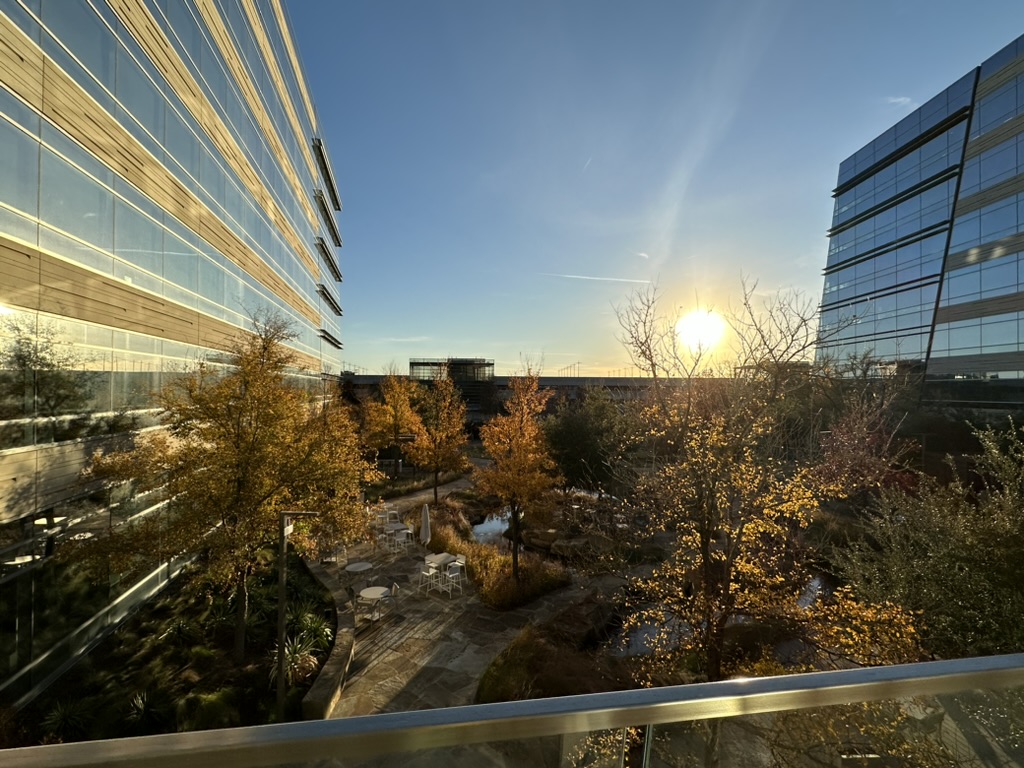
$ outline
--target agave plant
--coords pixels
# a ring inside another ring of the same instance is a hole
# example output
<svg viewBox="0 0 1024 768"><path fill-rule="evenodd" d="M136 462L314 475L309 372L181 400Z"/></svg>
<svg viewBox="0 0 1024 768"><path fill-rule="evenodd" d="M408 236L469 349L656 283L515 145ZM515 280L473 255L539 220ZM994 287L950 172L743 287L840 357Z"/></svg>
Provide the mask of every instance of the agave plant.
<svg viewBox="0 0 1024 768"><path fill-rule="evenodd" d="M147 689L136 692L131 698L128 703L126 719L131 730L139 734L157 733L163 730L168 720L170 707L170 703L166 696L157 691Z"/></svg>
<svg viewBox="0 0 1024 768"><path fill-rule="evenodd" d="M313 645L308 638L301 636L294 639L286 638L284 647L285 673L286 683L290 686L307 678L317 670L319 663L313 652ZM278 649L275 645L275 649L271 654L272 665L270 672L270 683L276 682L278 666Z"/></svg>
<svg viewBox="0 0 1024 768"><path fill-rule="evenodd" d="M299 617L295 627L298 637L309 641L312 647L319 651L325 651L329 649L334 637L334 629L331 623L321 614L309 612Z"/></svg>
<svg viewBox="0 0 1024 768"><path fill-rule="evenodd" d="M87 731L92 719L92 707L85 699L73 699L72 700L58 701L43 719L41 725L47 734L61 741L77 740L88 736Z"/></svg>

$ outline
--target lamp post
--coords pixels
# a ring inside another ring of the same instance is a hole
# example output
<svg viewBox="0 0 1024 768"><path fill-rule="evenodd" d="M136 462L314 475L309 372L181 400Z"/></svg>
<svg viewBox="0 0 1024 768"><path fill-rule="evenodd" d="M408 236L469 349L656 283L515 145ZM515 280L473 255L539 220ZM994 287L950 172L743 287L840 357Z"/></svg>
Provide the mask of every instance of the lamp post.
<svg viewBox="0 0 1024 768"><path fill-rule="evenodd" d="M280 526L279 531L278 594L277 651L277 689L276 693L277 717L278 722L284 722L284 712L286 685L285 681L286 599L287 558L287 537L292 531L291 518L316 516L318 512L304 511L285 511L279 513Z"/></svg>

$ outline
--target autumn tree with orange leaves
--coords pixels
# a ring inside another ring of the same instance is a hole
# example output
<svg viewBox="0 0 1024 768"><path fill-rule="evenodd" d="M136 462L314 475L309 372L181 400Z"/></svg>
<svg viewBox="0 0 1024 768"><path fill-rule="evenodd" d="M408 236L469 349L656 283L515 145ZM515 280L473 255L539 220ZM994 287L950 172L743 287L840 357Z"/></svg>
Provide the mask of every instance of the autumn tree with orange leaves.
<svg viewBox="0 0 1024 768"><path fill-rule="evenodd" d="M362 410L362 431L364 443L370 448L378 450L400 447L403 435L413 435L422 426L416 407L422 392L418 382L408 377L391 372L384 377L379 386L379 400L371 400L364 403Z"/></svg>
<svg viewBox="0 0 1024 768"><path fill-rule="evenodd" d="M494 418L480 429L483 446L492 463L475 471L474 476L477 488L484 493L496 496L508 507L512 549L512 567L514 580L519 584L519 557L523 517L533 507L542 504L559 480L554 462L549 453L544 433L539 419L551 394L549 390L540 390L538 376L528 371L525 375L511 377L509 383L511 395L504 405L506 413Z"/></svg>
<svg viewBox="0 0 1024 768"><path fill-rule="evenodd" d="M453 381L445 375L440 375L420 394L417 404L417 414L420 418L412 425L414 440L405 446L404 453L417 467L430 471L433 476L434 503L438 502L438 485L441 472L462 470L468 465L463 450L468 438L465 429L466 407Z"/></svg>
<svg viewBox="0 0 1024 768"><path fill-rule="evenodd" d="M318 516L301 520L292 539L297 546L314 547L316 542L351 543L365 535L367 523L361 498L361 486L378 478L375 470L362 460L356 429L346 407L325 396L313 397L304 389L288 381L295 359L285 344L293 335L285 321L273 315L261 315L254 319L254 331L236 339L225 366L201 363L169 384L158 395L165 429L139 435L133 448L96 455L88 472L111 486L124 486L139 494L157 490L170 501L164 509L111 529L108 535L87 544L103 559L110 558L119 566L128 566L142 554L160 550L161 560L185 553L202 552L206 579L232 595L235 610L235 659L242 660L245 650L249 582L266 550L278 540L279 514L287 510L317 511Z"/></svg>

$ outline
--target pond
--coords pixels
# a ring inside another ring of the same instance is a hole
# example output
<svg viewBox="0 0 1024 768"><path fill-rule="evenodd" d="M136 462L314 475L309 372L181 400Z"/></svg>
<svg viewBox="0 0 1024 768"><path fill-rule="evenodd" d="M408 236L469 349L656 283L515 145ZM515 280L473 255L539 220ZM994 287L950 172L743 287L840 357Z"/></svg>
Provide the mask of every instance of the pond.
<svg viewBox="0 0 1024 768"><path fill-rule="evenodd" d="M483 523L472 526L473 537L477 542L495 545L500 547L503 543L502 535L508 526L508 520L507 515L501 515L488 518Z"/></svg>

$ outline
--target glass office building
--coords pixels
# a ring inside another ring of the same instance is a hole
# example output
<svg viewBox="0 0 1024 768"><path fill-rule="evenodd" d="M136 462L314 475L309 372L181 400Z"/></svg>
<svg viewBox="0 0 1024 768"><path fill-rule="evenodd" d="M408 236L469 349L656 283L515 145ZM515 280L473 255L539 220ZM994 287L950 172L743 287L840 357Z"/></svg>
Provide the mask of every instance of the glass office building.
<svg viewBox="0 0 1024 768"><path fill-rule="evenodd" d="M30 607L34 588L25 575L40 569L63 538L87 534L90 517L104 506L78 480L86 458L111 435L155 420L150 395L170 376L200 359L216 361L257 311L271 310L292 323L298 375L315 382L340 370L341 346L338 249L343 245L337 221L341 202L321 130L281 0L0 0L0 680L42 653L44 629Z"/></svg>
<svg viewBox="0 0 1024 768"><path fill-rule="evenodd" d="M1024 397L1024 38L1019 38L840 164L820 315L821 333L818 354L838 361L870 357L881 369L896 367L924 373L923 400L972 405L1021 404Z"/></svg>

